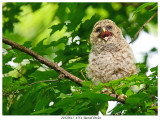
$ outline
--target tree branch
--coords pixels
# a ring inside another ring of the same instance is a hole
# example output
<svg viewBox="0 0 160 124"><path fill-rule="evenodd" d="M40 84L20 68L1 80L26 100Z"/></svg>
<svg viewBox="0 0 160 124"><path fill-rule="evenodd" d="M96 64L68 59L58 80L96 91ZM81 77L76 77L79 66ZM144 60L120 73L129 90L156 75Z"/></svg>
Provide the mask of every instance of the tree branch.
<svg viewBox="0 0 160 124"><path fill-rule="evenodd" d="M73 81L80 86L82 86L82 83L80 83L84 81L79 78L73 75L65 70L61 67L58 66L57 63L53 63L41 56L35 52L27 48L12 41L8 39L4 38L3 37L3 41L4 43L9 45L23 52L25 52L25 53L30 55L40 62L53 69L59 73L60 74L59 79L63 79L64 77L69 79ZM118 98L117 99L117 101L122 102L120 103L125 103L125 101L124 97L118 97L121 96L113 93L109 95L112 97ZM56 80L48 80L36 82L29 84L30 85L37 83L46 82L55 81L59 80L58 79Z"/></svg>
<svg viewBox="0 0 160 124"><path fill-rule="evenodd" d="M59 73L62 74L64 74L65 78L67 78L73 81L80 86L82 86L81 82L83 82L84 81L79 78L73 75L57 65L57 63L53 63L50 61L41 56L35 52L27 48L12 41L8 39L4 38L3 37L3 41L4 43L9 45L17 49L30 55L36 59L40 62L53 69Z"/></svg>
<svg viewBox="0 0 160 124"><path fill-rule="evenodd" d="M147 24L149 22L156 16L158 12L156 12L145 22L135 35L131 42L129 44L134 42L137 37L139 34Z"/></svg>
<svg viewBox="0 0 160 124"><path fill-rule="evenodd" d="M126 100L124 100L128 97L126 95L122 94L118 95L115 91L113 92L112 90L112 92L108 89L111 89L106 87L101 91L103 94L108 94L108 95L117 99L116 101L120 102L124 104L126 103Z"/></svg>

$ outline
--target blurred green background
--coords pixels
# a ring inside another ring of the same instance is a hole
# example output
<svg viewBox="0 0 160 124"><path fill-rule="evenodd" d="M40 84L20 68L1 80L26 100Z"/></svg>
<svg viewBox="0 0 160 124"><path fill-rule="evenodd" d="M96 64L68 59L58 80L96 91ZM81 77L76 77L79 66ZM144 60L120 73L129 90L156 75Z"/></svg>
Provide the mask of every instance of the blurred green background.
<svg viewBox="0 0 160 124"><path fill-rule="evenodd" d="M153 15L154 11L148 11L153 7L152 5L145 8L138 13L133 15L133 13L137 7L144 3L3 3L3 36L7 37L14 41L21 43L21 44L28 40L32 40L34 45L46 37L45 43L49 43L57 40L64 36L71 36L71 33L79 27L82 22L83 24L86 20L90 20L93 16L95 18L94 23L98 20L106 19L107 18L112 20L122 29L124 36L128 35L132 38L142 25ZM145 26L144 30L149 33L154 33L157 37L157 17L150 21L150 25ZM52 30L48 28L54 25L61 24L61 23L65 25L64 21L70 21L72 25L67 26L63 26L63 28L55 32L50 36ZM85 30L80 35L84 34L88 35L90 34L86 32L91 32L93 25L89 27L88 28L86 24ZM89 36L86 36L88 41Z"/></svg>

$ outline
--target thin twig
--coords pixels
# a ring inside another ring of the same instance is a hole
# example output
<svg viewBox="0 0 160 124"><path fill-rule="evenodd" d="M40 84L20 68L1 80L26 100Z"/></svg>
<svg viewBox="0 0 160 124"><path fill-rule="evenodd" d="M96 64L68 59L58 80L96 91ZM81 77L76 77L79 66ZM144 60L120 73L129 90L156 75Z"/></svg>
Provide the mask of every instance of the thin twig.
<svg viewBox="0 0 160 124"><path fill-rule="evenodd" d="M131 42L129 44L134 42L134 41L137 37L139 34L147 24L149 22L156 16L158 12L156 12L145 22L135 35Z"/></svg>
<svg viewBox="0 0 160 124"><path fill-rule="evenodd" d="M111 92L109 88L105 87L105 89L101 91L103 94L108 94L108 95L117 99L116 101L120 102L124 104L126 103L126 100L124 100L128 97L126 95L122 94L118 95L120 94L118 94L114 91ZM115 101L114 99L113 101Z"/></svg>
<svg viewBox="0 0 160 124"><path fill-rule="evenodd" d="M58 79L54 80L48 80L40 81L28 84L27 86L28 86L39 83L46 82L55 82L60 80Z"/></svg>
<svg viewBox="0 0 160 124"><path fill-rule="evenodd" d="M80 70L81 73L83 77L86 81L88 81L86 77L85 76L82 71L84 69Z"/></svg>

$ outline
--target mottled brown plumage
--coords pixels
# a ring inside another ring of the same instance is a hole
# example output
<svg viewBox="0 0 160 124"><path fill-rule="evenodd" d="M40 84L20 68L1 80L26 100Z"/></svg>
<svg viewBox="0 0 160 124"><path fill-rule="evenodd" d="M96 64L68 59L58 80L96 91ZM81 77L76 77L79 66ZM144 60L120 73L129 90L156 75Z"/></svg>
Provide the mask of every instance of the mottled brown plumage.
<svg viewBox="0 0 160 124"><path fill-rule="evenodd" d="M89 55L89 64L86 70L88 78L90 78L93 82L98 83L96 82L101 81L102 83L106 83L112 80L116 80L120 78L127 77L138 72L135 64L134 57L132 50L129 45L124 38L121 31L113 21L106 19L107 20L98 21L94 26L92 33L91 32L90 40L92 47L91 51Z"/></svg>

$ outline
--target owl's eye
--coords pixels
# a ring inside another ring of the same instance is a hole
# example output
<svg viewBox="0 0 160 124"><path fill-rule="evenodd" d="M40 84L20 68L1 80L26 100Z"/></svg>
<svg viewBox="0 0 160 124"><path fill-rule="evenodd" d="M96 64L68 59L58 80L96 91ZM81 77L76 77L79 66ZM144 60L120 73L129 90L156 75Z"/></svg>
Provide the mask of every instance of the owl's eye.
<svg viewBox="0 0 160 124"><path fill-rule="evenodd" d="M96 30L96 32L100 32L101 31L101 27L98 27Z"/></svg>
<svg viewBox="0 0 160 124"><path fill-rule="evenodd" d="M112 29L112 26L107 26L107 29Z"/></svg>

